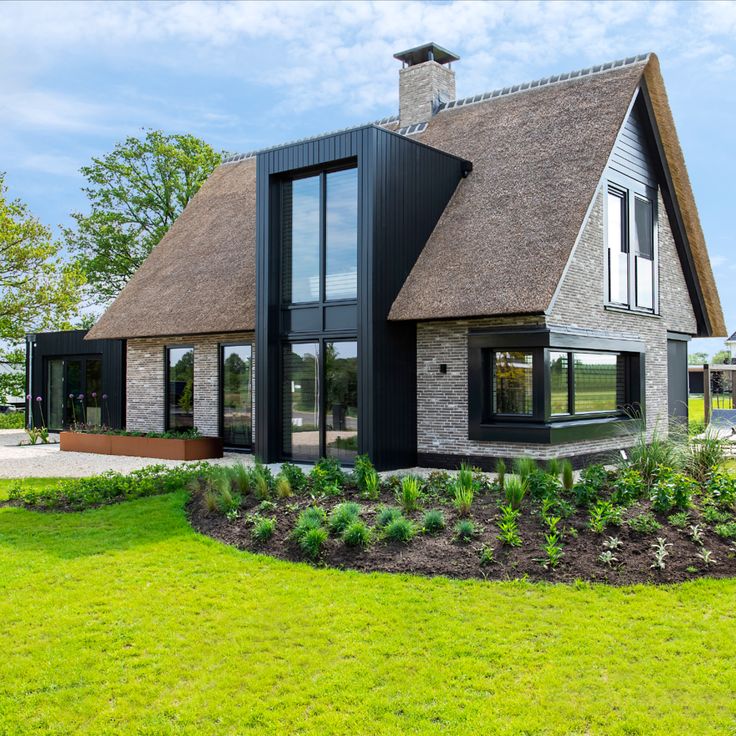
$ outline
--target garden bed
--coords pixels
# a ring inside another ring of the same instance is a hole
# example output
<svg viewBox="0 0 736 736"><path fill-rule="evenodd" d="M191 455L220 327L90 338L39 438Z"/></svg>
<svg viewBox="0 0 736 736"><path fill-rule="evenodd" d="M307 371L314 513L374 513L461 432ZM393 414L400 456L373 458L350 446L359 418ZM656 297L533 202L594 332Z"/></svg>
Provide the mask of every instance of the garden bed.
<svg viewBox="0 0 736 736"><path fill-rule="evenodd" d="M595 466L572 488L566 490L556 474L534 469L526 481L529 491L512 514L508 509L508 496L498 483L479 473L474 473L472 501L467 510L459 511L454 500L455 476L436 472L420 482L415 507L401 510L410 539L394 541L385 523L386 508L398 509L403 503L402 483L398 477L382 483L370 500L352 475L328 484L310 477L290 496L278 498L279 478L261 481L261 493L253 493L259 482L241 481L239 493L237 480L217 478L201 484L189 500L188 515L195 529L226 544L291 561L304 560L331 567L425 575L499 580L525 578L551 582L596 581L619 585L637 583L673 583L704 576L717 577L736 576L736 525L732 500L713 504L691 479L661 469L657 495L642 483L638 471L608 472ZM315 549L302 544L296 532L305 512L322 518L315 524L325 529ZM350 545L334 520L350 506L366 542ZM516 538L503 534L504 517L515 514ZM664 498L680 482L692 496ZM736 494L736 480L724 475L719 482ZM427 519L437 519L440 512L443 528L427 530ZM627 483L633 488L624 503L612 503L611 498L620 499ZM223 482L232 484L223 499L218 490ZM665 553L657 564L657 547Z"/></svg>
<svg viewBox="0 0 736 736"><path fill-rule="evenodd" d="M151 437L126 434L82 432L68 432L60 432L60 450L77 452L188 461L223 457L222 439L209 437L185 438L169 438Z"/></svg>

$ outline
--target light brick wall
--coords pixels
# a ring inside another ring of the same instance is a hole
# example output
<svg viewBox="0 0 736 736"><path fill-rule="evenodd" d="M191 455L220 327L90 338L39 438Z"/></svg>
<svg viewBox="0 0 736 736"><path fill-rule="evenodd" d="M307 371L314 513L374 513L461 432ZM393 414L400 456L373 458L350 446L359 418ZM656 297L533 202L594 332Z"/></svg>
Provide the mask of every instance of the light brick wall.
<svg viewBox="0 0 736 736"><path fill-rule="evenodd" d="M468 386L467 345L469 327L502 325L519 326L534 323L585 329L602 336L624 335L641 339L646 345L646 397L648 429L651 433L657 425L663 432L667 432L667 330L694 333L696 329L695 319L663 202L659 197L659 275L660 316L646 316L611 311L604 308L604 269L603 198L599 193L550 313L547 317L498 320L467 320L420 323L417 330L418 416L418 449L419 453L514 457L528 454L542 459L610 451L632 443L626 438L612 438L558 445L485 442L468 439ZM439 364L447 364L447 374L440 374Z"/></svg>
<svg viewBox="0 0 736 736"><path fill-rule="evenodd" d="M428 121L433 115L433 105L439 102L447 102L456 99L455 75L454 71L434 61L428 61L423 63L400 69L399 81L400 127Z"/></svg>
<svg viewBox="0 0 736 736"><path fill-rule="evenodd" d="M135 431L165 431L165 370L166 348L187 345L194 346L194 424L204 436L217 436L219 432L219 346L224 343L249 343L254 346L254 333L222 333L224 334L184 336L168 338L140 338L127 340L127 366L126 383L127 403L126 428ZM255 370L255 351L253 346L253 373ZM255 431L255 408L252 425Z"/></svg>

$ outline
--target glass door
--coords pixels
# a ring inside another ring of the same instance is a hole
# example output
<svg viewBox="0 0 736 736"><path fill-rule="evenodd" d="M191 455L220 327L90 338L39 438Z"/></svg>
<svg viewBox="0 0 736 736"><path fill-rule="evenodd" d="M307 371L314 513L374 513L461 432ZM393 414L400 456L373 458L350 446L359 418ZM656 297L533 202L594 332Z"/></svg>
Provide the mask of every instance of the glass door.
<svg viewBox="0 0 736 736"><path fill-rule="evenodd" d="M64 384L64 361L61 359L53 359L47 361L47 388L46 392L47 402L47 413L48 425L50 429L57 430L62 429L65 423L64 418L65 397Z"/></svg>
<svg viewBox="0 0 736 736"><path fill-rule="evenodd" d="M221 420L223 442L227 447L248 448L252 447L252 349L250 343L241 345L226 345L221 348Z"/></svg>
<svg viewBox="0 0 736 736"><path fill-rule="evenodd" d="M293 459L309 461L318 459L320 455L320 373L319 359L320 349L319 342L287 344L284 349L284 370L282 424L283 449L284 455Z"/></svg>
<svg viewBox="0 0 736 736"><path fill-rule="evenodd" d="M101 424L102 362L98 356L73 358L51 358L46 360L46 415L49 429L60 430L77 422L82 423Z"/></svg>

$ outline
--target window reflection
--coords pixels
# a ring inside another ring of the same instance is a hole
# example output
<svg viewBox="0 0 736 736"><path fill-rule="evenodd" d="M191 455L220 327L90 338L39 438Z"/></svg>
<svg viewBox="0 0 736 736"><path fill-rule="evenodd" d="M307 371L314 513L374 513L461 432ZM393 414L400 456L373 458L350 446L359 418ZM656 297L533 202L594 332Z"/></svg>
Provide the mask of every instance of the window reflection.
<svg viewBox="0 0 736 736"><path fill-rule="evenodd" d="M318 302L320 294L320 176L313 176L306 178L285 182L282 189L282 231L283 247L282 284L283 298L286 303Z"/></svg>
<svg viewBox="0 0 736 736"><path fill-rule="evenodd" d="M339 458L342 462L351 462L355 459L358 449L358 407L357 396L358 390L357 367L357 342L333 342L325 344L325 372L326 394L325 427L326 435L325 439L327 456Z"/></svg>
<svg viewBox="0 0 736 736"><path fill-rule="evenodd" d="M531 415L533 410L533 355L529 352L514 352L498 351L494 353L493 396L494 412L498 414L525 415Z"/></svg>
<svg viewBox="0 0 736 736"><path fill-rule="evenodd" d="M249 447L252 443L252 377L251 345L229 345L222 348L222 364L221 368L222 384L222 417L223 439L225 445L232 447Z"/></svg>
<svg viewBox="0 0 736 736"><path fill-rule="evenodd" d="M357 169L351 169L326 174L327 217L326 232L326 282L325 287L327 300L353 299L357 298L357 244L358 240L357 223L358 186Z"/></svg>
<svg viewBox="0 0 736 736"><path fill-rule="evenodd" d="M313 460L319 457L320 448L319 425L319 342L285 345L284 350L283 417L283 451L286 456L298 460Z"/></svg>
<svg viewBox="0 0 736 736"><path fill-rule="evenodd" d="M171 430L185 430L194 428L193 413L193 404L194 352L193 348L168 348L167 405L167 428Z"/></svg>

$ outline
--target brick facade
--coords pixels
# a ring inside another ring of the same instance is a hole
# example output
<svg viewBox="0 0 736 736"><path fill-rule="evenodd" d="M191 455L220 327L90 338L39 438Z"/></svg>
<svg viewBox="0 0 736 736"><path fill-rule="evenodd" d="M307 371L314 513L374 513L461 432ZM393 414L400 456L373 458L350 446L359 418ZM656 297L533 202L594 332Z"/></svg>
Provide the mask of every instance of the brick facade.
<svg viewBox="0 0 736 736"><path fill-rule="evenodd" d="M140 338L127 340L127 372L126 376L127 410L126 429L134 431L165 431L165 370L166 348L186 345L194 347L194 424L204 436L218 436L220 432L219 409L220 404L219 387L219 345L229 343L250 343L253 347L253 373L255 369L254 333L224 333L212 335L183 336L167 338ZM255 405L252 424L255 430Z"/></svg>
<svg viewBox="0 0 736 736"><path fill-rule="evenodd" d="M522 319L466 320L420 323L417 330L418 416L418 450L420 454L502 457L529 455L541 458L594 454L631 444L624 437L555 445L529 444L475 441L468 438L468 357L467 340L469 327L540 324L586 329L603 336L624 335L641 339L646 344L646 399L648 431L667 431L668 402L667 379L667 331L696 333L696 322L661 194L659 198L659 315L640 315L604 309L604 258L603 195L599 191L549 315ZM439 364L447 364L447 373L440 373Z"/></svg>

